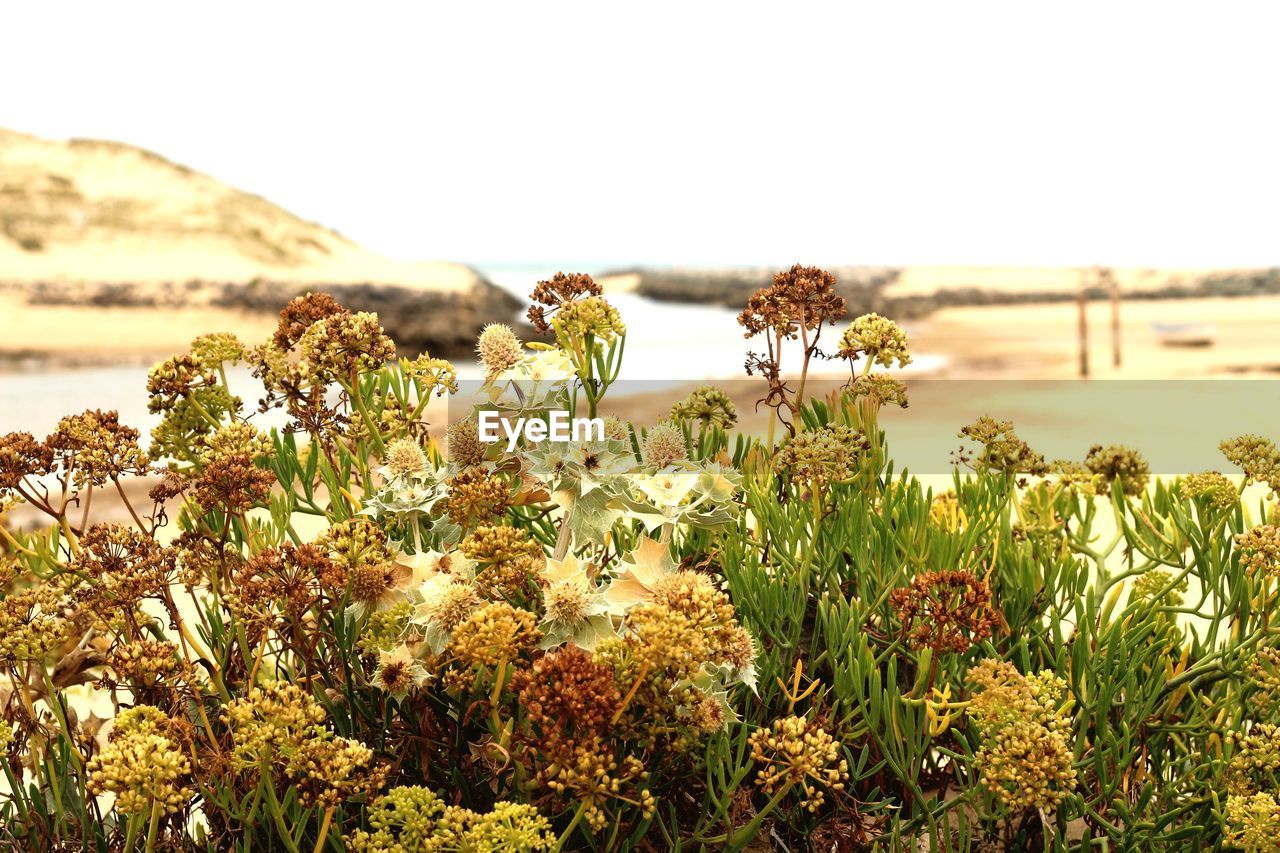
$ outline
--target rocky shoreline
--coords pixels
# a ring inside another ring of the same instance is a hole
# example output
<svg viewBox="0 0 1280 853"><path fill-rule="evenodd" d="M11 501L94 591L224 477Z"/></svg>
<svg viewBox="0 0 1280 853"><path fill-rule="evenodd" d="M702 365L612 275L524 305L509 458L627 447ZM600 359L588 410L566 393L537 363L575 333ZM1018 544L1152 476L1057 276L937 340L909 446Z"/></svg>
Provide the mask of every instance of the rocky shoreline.
<svg viewBox="0 0 1280 853"><path fill-rule="evenodd" d="M192 280L181 282L113 282L75 283L55 281L21 282L0 282L0 290L19 295L32 306L63 306L152 309L187 309L203 307L238 310L269 315L279 311L291 298L306 292L326 291L351 310L377 312L387 332L406 353L426 351L449 359L472 354L475 339L485 324L504 317L514 320L522 304L515 297L478 275L469 287L459 290L440 290L385 283L300 283L259 279L247 282Z"/></svg>
<svg viewBox="0 0 1280 853"><path fill-rule="evenodd" d="M947 307L989 306L1063 302L1077 299L1079 289L1069 288L1022 290L984 286L944 287L928 292L897 293L895 287L905 272L904 268L874 267L830 267L830 271L837 277L837 291L846 299L850 314L874 312L902 319L918 318ZM740 309L755 290L771 283L775 268L710 269L637 267L603 272L600 279L625 277L635 283L629 289L636 294L661 301L720 305ZM1124 289L1125 300L1148 300L1214 297L1242 297L1280 294L1280 268L1248 270L1230 270L1190 276L1171 275L1163 283L1138 289ZM1107 289L1095 287L1085 290L1088 299L1107 298Z"/></svg>

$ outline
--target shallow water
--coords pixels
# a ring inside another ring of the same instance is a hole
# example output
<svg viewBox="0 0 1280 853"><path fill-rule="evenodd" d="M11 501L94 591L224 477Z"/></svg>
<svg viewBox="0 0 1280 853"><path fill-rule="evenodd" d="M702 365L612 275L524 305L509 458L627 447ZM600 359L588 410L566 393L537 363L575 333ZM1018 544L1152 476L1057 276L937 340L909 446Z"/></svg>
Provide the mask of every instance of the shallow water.
<svg viewBox="0 0 1280 853"><path fill-rule="evenodd" d="M744 340L733 310L721 307L660 302L634 294L624 293L608 296L618 309L628 329L621 379L630 381L617 390L627 393L698 381L746 378L742 367L749 342ZM41 437L53 429L62 415L96 408L118 409L122 422L147 431L159 421L147 411L146 367L134 366L47 369L36 372L0 374L0 433L23 429ZM554 269L496 269L483 271L491 280L524 301L538 280L550 277ZM262 388L244 368L228 371L232 391L243 398L248 409L254 409ZM926 373L943 365L945 358L923 354L916 356L908 373ZM460 376L465 379L481 378L476 362L457 362ZM831 376L848 375L844 365L825 372ZM260 425L267 426L278 422L264 417ZM820 368L814 375L825 375Z"/></svg>

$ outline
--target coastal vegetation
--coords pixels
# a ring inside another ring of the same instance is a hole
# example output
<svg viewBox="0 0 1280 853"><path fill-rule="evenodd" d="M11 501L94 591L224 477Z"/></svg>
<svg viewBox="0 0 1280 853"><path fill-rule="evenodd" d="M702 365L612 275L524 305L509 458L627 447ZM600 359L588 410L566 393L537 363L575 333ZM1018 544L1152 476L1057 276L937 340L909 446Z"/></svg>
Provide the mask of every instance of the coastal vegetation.
<svg viewBox="0 0 1280 853"><path fill-rule="evenodd" d="M1109 444L1106 436L1081 460L1046 460L996 413L957 428L957 465L949 488L937 492L897 466L879 414L910 395L896 371L911 361L910 341L896 322L874 313L852 317L831 273L797 265L752 294L739 318L768 433L743 434L733 399L712 385L692 389L659 421L633 422L600 413L625 356L626 321L589 276L560 274L537 285L527 319L541 338L527 343L503 324L486 326L476 345L485 373L481 402L431 425L423 413L459 387L452 364L426 354L402 358L375 313L354 312L322 292L289 301L270 340L248 343L212 330L151 370L146 388L159 424L145 437L107 408L69 414L43 439L21 431L0 436L0 495L43 512L44 528L0 531L0 844L18 850L788 850L895 851L1279 849L1280 629L1269 619L1280 587L1280 449L1269 438L1224 432L1222 469L1157 479L1138 449ZM481 440L481 412L512 419L603 418L604 437L585 441ZM91 501L106 492L127 503L129 524L89 524ZM809 374L820 361L847 364L847 384L815 398ZM228 365L248 365L266 390L259 402L228 385ZM140 504L125 485L142 478L152 486Z"/></svg>

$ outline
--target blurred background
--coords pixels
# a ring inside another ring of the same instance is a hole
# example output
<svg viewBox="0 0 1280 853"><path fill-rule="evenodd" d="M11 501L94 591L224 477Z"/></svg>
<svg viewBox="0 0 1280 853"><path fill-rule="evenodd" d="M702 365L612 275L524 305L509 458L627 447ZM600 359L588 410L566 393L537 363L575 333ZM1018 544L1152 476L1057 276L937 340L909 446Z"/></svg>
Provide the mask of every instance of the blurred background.
<svg viewBox="0 0 1280 853"><path fill-rule="evenodd" d="M0 41L0 431L48 431L63 413L103 406L146 430L145 369L206 331L234 331L251 344L268 337L281 304L307 289L326 289L352 308L377 310L403 350L455 357L468 373L473 337L486 322L519 324L527 291L555 271L590 272L620 309L628 329L626 378L677 383L741 379L746 344L733 318L750 293L796 261L833 269L853 314L877 310L907 327L915 356L907 380L1263 380L1280 370L1280 257L1276 249L1279 188L1271 40L1280 12L1266 4L1073 4L1069 11L1025 3L860 8L819 4L770 9L738 4L364 4L357 6L229 3L210 11L159 3L31 4L8 10ZM1022 387L929 383L910 416L949 435L979 413L1029 420L1028 440L1057 431L1087 447L1093 436ZM1257 381L1219 417L1268 426L1269 412L1245 411L1272 386Z"/></svg>

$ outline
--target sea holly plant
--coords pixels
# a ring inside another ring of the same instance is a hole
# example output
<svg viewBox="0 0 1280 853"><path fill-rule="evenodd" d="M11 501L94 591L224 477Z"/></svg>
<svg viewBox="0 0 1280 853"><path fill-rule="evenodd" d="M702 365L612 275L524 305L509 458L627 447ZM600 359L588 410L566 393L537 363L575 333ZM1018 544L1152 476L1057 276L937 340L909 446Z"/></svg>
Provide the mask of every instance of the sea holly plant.
<svg viewBox="0 0 1280 853"><path fill-rule="evenodd" d="M672 406L628 420L617 380L626 336L622 318L590 276L560 274L536 287L528 319L544 340L523 343L513 328L494 323L480 335L481 393L465 396L448 361L399 355L374 315L353 312L321 293L285 305L273 338L254 346L214 332L150 371L146 391L159 422L148 439L108 409L68 414L46 438L19 432L0 437L0 494L45 515L45 525L0 527L0 846L20 850L393 851L759 849L902 851L1275 849L1280 832L1280 628L1272 614L1280 585L1280 450L1271 438L1248 434L1223 441L1224 469L1157 479L1139 450L1099 440L1082 460L1048 460L996 412L963 426L950 488L936 492L895 468L882 408L907 406L909 387L894 372L912 358L905 330L878 314L848 319L830 273L797 265L751 299L741 323L763 349L747 361L764 388L742 400L712 385L686 389ZM846 359L849 381L824 393L808 377L816 359ZM227 380L231 363L247 364L264 388L256 409ZM741 430L738 408L761 399L773 413L765 436ZM591 435L553 438L557 412L594 422ZM537 424L490 440L492 417ZM451 395L449 423L427 422L431 400ZM122 521L96 521L113 495Z"/></svg>

